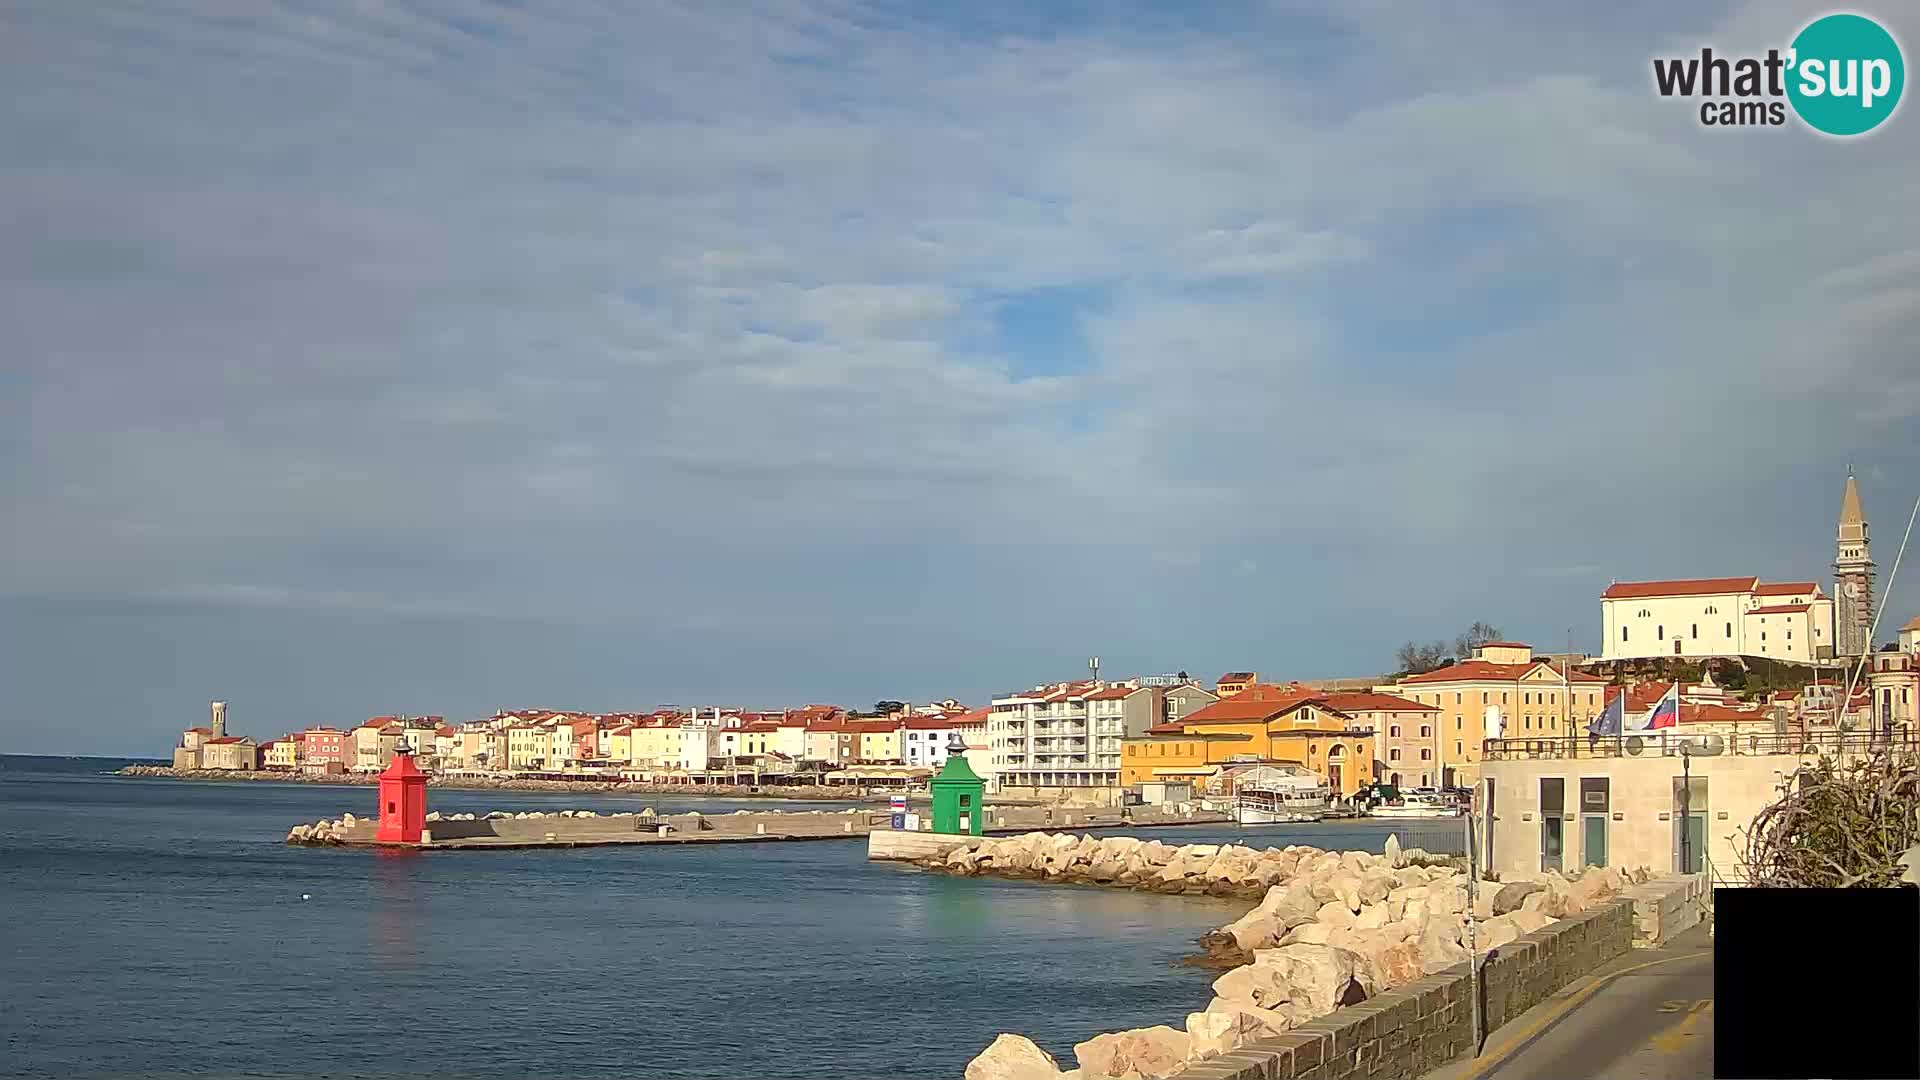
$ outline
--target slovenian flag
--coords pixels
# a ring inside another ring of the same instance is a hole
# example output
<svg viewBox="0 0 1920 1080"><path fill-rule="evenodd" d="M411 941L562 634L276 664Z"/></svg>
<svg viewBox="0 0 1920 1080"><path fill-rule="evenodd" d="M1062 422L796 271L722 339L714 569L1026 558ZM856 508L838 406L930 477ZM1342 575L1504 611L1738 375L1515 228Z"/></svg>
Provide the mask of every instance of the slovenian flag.
<svg viewBox="0 0 1920 1080"><path fill-rule="evenodd" d="M1679 710L1678 681L1676 681L1647 714L1647 718L1642 727L1649 729L1669 728L1676 726Z"/></svg>
<svg viewBox="0 0 1920 1080"><path fill-rule="evenodd" d="M1623 686L1619 694L1613 696L1601 714L1590 721L1589 730L1591 736L1616 736L1622 734L1624 723L1626 691Z"/></svg>

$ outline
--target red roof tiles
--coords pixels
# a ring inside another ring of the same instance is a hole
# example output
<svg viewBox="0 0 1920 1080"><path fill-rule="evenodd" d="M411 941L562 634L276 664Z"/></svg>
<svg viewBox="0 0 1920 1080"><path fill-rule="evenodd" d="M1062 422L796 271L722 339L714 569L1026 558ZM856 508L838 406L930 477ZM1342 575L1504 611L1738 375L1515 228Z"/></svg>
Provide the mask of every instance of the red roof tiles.
<svg viewBox="0 0 1920 1080"><path fill-rule="evenodd" d="M1615 582L1602 595L1602 599L1622 599L1715 594L1753 591L1759 583L1756 576L1701 579L1682 579L1640 582Z"/></svg>
<svg viewBox="0 0 1920 1080"><path fill-rule="evenodd" d="M1557 676L1561 671L1542 659L1522 663L1496 663L1480 660L1467 660L1434 671L1402 678L1401 683L1421 684L1462 681L1517 681L1537 668L1546 667ZM1599 677L1577 670L1570 673L1569 681L1576 683L1601 683L1607 681Z"/></svg>
<svg viewBox="0 0 1920 1080"><path fill-rule="evenodd" d="M1764 583L1757 586L1754 591L1760 595L1796 595L1817 592L1818 584L1811 582L1786 582L1784 583Z"/></svg>
<svg viewBox="0 0 1920 1080"><path fill-rule="evenodd" d="M1811 605L1807 603L1798 603L1796 604L1770 605L1750 609L1747 613L1764 615L1771 614L1785 614L1806 612L1810 610Z"/></svg>

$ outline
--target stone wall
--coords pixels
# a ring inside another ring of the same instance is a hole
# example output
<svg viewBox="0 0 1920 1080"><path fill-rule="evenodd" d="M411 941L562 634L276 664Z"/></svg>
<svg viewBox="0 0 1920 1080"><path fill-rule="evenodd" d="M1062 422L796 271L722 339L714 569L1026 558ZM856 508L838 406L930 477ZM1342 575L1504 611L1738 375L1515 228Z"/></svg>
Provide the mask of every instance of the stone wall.
<svg viewBox="0 0 1920 1080"><path fill-rule="evenodd" d="M1468 966L1464 963L1296 1027L1283 1035L1259 1040L1181 1071L1172 1080L1411 1080L1474 1053L1472 982ZM1631 949L1636 925L1635 901L1627 896L1559 921L1490 952L1482 970L1485 1031L1495 1030L1568 984Z"/></svg>
<svg viewBox="0 0 1920 1080"><path fill-rule="evenodd" d="M949 834L924 831L899 831L888 829L876 829L868 834L868 858L872 860L898 860L907 861L944 855L957 848L977 844L981 838L965 834Z"/></svg>
<svg viewBox="0 0 1920 1080"><path fill-rule="evenodd" d="M1701 922L1712 895L1704 874L1657 879L1635 887L1627 893L1635 912L1635 947L1656 947Z"/></svg>

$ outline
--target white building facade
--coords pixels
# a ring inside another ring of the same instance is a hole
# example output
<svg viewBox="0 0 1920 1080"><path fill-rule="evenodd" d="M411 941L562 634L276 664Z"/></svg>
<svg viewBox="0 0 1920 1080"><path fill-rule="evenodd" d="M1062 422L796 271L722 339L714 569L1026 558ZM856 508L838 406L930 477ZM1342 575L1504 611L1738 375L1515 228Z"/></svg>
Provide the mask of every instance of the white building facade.
<svg viewBox="0 0 1920 1080"><path fill-rule="evenodd" d="M1602 661L1664 657L1699 658L1747 656L1806 664L1834 657L1834 605L1815 582L1762 583L1756 576L1641 582L1614 582L1602 595Z"/></svg>

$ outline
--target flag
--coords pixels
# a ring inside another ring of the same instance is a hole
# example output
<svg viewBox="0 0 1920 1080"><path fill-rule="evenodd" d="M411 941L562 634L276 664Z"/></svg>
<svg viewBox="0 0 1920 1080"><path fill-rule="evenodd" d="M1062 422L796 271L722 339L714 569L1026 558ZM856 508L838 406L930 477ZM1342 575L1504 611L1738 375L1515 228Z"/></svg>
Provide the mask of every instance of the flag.
<svg viewBox="0 0 1920 1080"><path fill-rule="evenodd" d="M1679 711L1678 680L1670 688L1650 710L1642 727L1650 729L1670 728L1676 726Z"/></svg>
<svg viewBox="0 0 1920 1080"><path fill-rule="evenodd" d="M1602 712L1589 723L1589 731L1591 736L1616 736L1622 734L1624 723L1626 691L1623 687L1620 693L1613 697Z"/></svg>

